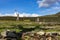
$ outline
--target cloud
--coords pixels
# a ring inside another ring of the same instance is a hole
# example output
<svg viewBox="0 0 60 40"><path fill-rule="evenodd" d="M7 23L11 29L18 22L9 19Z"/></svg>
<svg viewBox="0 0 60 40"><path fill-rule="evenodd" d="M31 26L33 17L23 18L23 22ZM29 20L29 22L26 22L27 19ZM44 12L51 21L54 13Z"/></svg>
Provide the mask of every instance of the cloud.
<svg viewBox="0 0 60 40"><path fill-rule="evenodd" d="M42 16L47 15L55 14L59 12L60 12L60 7L56 7L58 6L54 7L48 8L44 10L43 10L40 12Z"/></svg>
<svg viewBox="0 0 60 40"><path fill-rule="evenodd" d="M34 17L41 16L35 13L29 14L31 13L15 13L17 12L13 13L6 13L4 14L0 13L0 16L15 16L16 18L17 14L19 14L19 17Z"/></svg>
<svg viewBox="0 0 60 40"><path fill-rule="evenodd" d="M41 11L42 15L50 14L54 14L58 12L60 12L60 0L38 0L37 2L40 9L41 7Z"/></svg>
<svg viewBox="0 0 60 40"><path fill-rule="evenodd" d="M53 5L57 5L56 6L60 4L60 0L42 0L40 1L41 0L37 1L37 2L40 8L41 7L49 7Z"/></svg>
<svg viewBox="0 0 60 40"><path fill-rule="evenodd" d="M21 14L20 12L19 16L22 17L34 17L41 16L35 13L29 14L31 13L23 13Z"/></svg>
<svg viewBox="0 0 60 40"><path fill-rule="evenodd" d="M0 16L17 16L15 14L11 14L7 13L4 14L0 13Z"/></svg>
<svg viewBox="0 0 60 40"><path fill-rule="evenodd" d="M60 7L55 6L57 7L52 7L48 9L46 9L43 11L41 12L51 12L56 11L60 11Z"/></svg>
<svg viewBox="0 0 60 40"><path fill-rule="evenodd" d="M52 7L52 9L56 10L60 10L60 7Z"/></svg>

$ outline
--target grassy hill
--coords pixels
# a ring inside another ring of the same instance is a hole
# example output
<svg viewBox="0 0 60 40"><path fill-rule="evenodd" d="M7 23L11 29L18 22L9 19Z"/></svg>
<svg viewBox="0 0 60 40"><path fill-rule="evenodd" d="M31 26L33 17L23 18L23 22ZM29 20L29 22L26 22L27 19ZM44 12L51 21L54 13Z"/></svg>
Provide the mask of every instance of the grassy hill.
<svg viewBox="0 0 60 40"><path fill-rule="evenodd" d="M60 23L60 12L55 14L42 16L36 17L19 17L19 21L16 21L17 17L11 16L0 16L0 30L5 29L11 29L12 31L12 29L16 30L16 26L19 25L23 25L24 28L31 28L32 26L32 28L38 25L41 27L45 26L44 27L44 29L47 28L47 25L48 25L48 28L51 27L55 28L51 30L52 29L49 29L49 31L53 31L52 30L57 31L55 30L60 31L60 24L56 26L57 25L53 25L55 26L49 25L52 24L58 23L56 24ZM39 18L39 22L45 22L45 25L41 24L41 26L37 21L36 23L37 18ZM46 26L46 21L48 23ZM48 22L51 22L50 24ZM53 22L55 23L52 23ZM57 28L57 29L56 30L56 28ZM18 29L17 30L18 32ZM48 30L47 29L47 31L48 31Z"/></svg>
<svg viewBox="0 0 60 40"><path fill-rule="evenodd" d="M38 17L39 19L39 21L42 22L60 22L60 12L55 14L42 16L36 17L19 17L19 21L26 21L27 20L35 22L37 19ZM10 21L8 20L16 21L17 17L11 16L0 16L0 20L7 20Z"/></svg>

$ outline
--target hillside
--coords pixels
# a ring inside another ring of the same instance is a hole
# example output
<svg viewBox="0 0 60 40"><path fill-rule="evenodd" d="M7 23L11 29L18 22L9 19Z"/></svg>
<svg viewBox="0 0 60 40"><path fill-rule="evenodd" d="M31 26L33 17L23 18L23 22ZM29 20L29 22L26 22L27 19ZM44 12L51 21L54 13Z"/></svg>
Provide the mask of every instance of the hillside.
<svg viewBox="0 0 60 40"><path fill-rule="evenodd" d="M20 30L15 28L17 28L17 25L22 25L24 29L25 28L33 28L38 25L41 29L41 30L48 31L60 31L60 13L56 13L56 14L49 15L36 17L19 17L19 21L16 21L17 17L11 16L0 16L0 32L3 30L7 29L19 31ZM39 18L39 22L38 24L37 19L38 18ZM42 22L41 26L39 23ZM37 28L38 28L38 27L37 26ZM40 29L39 28L39 30L40 30Z"/></svg>
<svg viewBox="0 0 60 40"><path fill-rule="evenodd" d="M43 16L37 17L19 17L19 21L29 20L30 21L36 22L37 18L39 18L39 21L42 22L60 22L60 12L55 14ZM10 21L8 20L16 21L17 17L11 16L0 16L0 20L7 20Z"/></svg>
<svg viewBox="0 0 60 40"><path fill-rule="evenodd" d="M58 12L58 13L50 15L48 15L40 17L40 21L44 20L42 21L47 22L60 22L60 12Z"/></svg>

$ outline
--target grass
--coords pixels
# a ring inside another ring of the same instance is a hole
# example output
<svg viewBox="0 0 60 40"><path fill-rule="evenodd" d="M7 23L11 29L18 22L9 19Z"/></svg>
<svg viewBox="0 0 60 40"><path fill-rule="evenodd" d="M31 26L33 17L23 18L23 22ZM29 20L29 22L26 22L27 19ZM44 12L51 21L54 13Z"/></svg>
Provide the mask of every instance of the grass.
<svg viewBox="0 0 60 40"><path fill-rule="evenodd" d="M25 26L25 25L29 26L27 25L33 25L31 26L39 25L37 23L33 22L29 22L17 21L1 21L0 19L0 26L7 26L16 25L20 24Z"/></svg>
<svg viewBox="0 0 60 40"><path fill-rule="evenodd" d="M19 32L23 30L17 29L9 29L9 30ZM7 29L0 29L0 32L2 32L6 30Z"/></svg>
<svg viewBox="0 0 60 40"><path fill-rule="evenodd" d="M0 32L6 29L9 29L10 27L10 30L16 30L16 32L22 31L18 29L17 30L15 26L17 25L21 25L25 28L33 28L38 25L41 27L43 27L43 26L36 22L32 22L28 21L29 22L23 21L5 21L7 20L4 21L0 20ZM43 30L48 32L49 30L50 32L55 31L60 31L60 29L57 28L60 28L60 26L51 26L52 27L58 27L55 29L47 30ZM44 27L45 27L45 26L44 25ZM15 28L12 28L13 27ZM49 26L49 27L50 27L50 26Z"/></svg>

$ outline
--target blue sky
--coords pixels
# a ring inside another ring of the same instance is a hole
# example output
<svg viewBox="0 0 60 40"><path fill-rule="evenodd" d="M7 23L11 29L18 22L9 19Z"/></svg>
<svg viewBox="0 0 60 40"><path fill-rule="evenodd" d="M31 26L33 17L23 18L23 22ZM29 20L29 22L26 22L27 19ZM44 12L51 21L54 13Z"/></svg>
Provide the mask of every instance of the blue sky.
<svg viewBox="0 0 60 40"><path fill-rule="evenodd" d="M22 15L26 16L24 15L28 16L32 16L30 15L34 16L37 15L35 16L43 15L56 14L54 13L60 12L60 0L0 0L0 15L15 15L14 11L15 13L15 9L19 12L20 16L24 16Z"/></svg>

